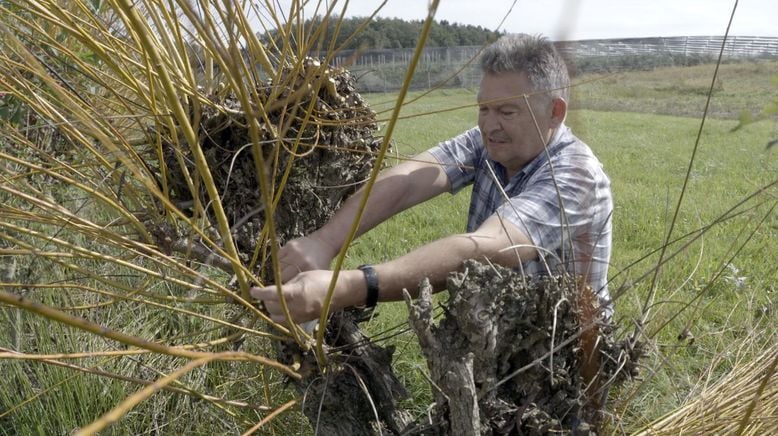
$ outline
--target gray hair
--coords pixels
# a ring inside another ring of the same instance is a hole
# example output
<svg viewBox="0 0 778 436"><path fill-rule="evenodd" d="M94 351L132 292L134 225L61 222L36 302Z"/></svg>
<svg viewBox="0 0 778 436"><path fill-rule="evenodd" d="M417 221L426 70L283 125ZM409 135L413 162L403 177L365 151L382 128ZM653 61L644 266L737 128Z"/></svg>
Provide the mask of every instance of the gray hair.
<svg viewBox="0 0 778 436"><path fill-rule="evenodd" d="M496 42L485 48L480 58L480 67L482 72L486 74L518 73L522 72L526 73L535 91L547 91L551 98L562 98L569 102L569 91L570 81L566 64L555 48L553 43L545 37L539 35L517 34L510 34L501 37Z"/></svg>

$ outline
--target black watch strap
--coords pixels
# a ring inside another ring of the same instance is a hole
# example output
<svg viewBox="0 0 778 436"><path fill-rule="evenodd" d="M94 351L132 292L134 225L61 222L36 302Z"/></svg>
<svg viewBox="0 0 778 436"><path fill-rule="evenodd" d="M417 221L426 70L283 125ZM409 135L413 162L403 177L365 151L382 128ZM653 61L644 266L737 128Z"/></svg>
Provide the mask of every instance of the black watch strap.
<svg viewBox="0 0 778 436"><path fill-rule="evenodd" d="M377 273L371 265L362 265L357 268L363 272L367 286L367 295L365 305L365 307L371 308L377 305L379 294L379 286Z"/></svg>

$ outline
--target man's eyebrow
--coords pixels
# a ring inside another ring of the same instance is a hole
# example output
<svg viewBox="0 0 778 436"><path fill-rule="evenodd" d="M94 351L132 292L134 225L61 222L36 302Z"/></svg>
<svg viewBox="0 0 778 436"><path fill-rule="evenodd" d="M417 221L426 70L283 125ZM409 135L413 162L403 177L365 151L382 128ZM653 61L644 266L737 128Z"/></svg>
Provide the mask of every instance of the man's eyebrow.
<svg viewBox="0 0 778 436"><path fill-rule="evenodd" d="M504 105L520 105L523 95L516 96L494 97L486 99L482 98L482 97L479 93L476 98L478 104L488 104L497 106Z"/></svg>
<svg viewBox="0 0 778 436"><path fill-rule="evenodd" d="M477 106L488 106L493 107L497 109L511 108L516 109L521 109L522 105L516 102L503 102L491 100L492 101L479 101Z"/></svg>

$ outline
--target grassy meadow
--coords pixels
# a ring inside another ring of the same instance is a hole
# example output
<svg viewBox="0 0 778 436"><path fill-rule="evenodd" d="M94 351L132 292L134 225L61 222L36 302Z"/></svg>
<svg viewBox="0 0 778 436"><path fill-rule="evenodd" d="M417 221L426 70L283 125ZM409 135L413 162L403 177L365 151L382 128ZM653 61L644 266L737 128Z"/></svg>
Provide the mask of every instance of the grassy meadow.
<svg viewBox="0 0 778 436"><path fill-rule="evenodd" d="M775 207L778 203L778 149L766 149L767 142L778 137L777 122L769 118L732 131L742 110L756 114L778 96L778 61L724 64L712 95L710 115L696 142L714 65L606 75L577 77L567 123L597 153L612 181L615 202L614 241L611 275L619 337L640 328L649 346L641 378L611 393L612 431L630 433L696 397L706 386L777 340L770 328L778 321L776 301L778 220ZM94 420L122 398L139 389L136 381L103 377L95 371L129 374L148 380L160 377L159 368L176 369L171 358L140 354L131 358L95 357L74 362L88 372L23 360L0 360L0 434L66 434ZM281 404L291 398L280 374L235 362L219 362L181 379L174 388L209 392L236 402L207 402L180 392L159 392L108 429L104 434L239 434L268 414L261 404ZM346 267L387 260L441 236L464 231L470 193L466 191L455 196L445 195L393 218L355 242L348 255ZM475 124L475 91L462 89L411 95L394 135L396 159L408 157ZM377 341L396 345L395 368L413 395L405 404L423 415L431 399L425 366L413 334L408 331L404 303L383 304L366 327ZM103 340L4 306L0 311L0 322L15 327L0 330L0 345L31 352L54 353L90 347L111 349ZM138 312L139 306L116 304L105 310L129 331L144 337L178 337L189 341L194 333L217 328L203 319L168 312ZM273 420L263 434L301 434L313 432L295 409ZM57 269L55 264L33 265L38 280L54 283L77 273ZM35 290L25 291L41 301L73 306L66 291ZM367 100L385 119L396 95L366 95ZM93 267L130 287L137 286L118 269L104 270L97 262ZM656 266L677 209L677 216L661 269ZM228 319L232 308L216 304L211 315ZM243 345L257 352L268 343L250 338ZM644 323L639 323L651 290L656 291ZM696 145L696 152L682 201L678 202ZM81 314L96 317L96 309Z"/></svg>

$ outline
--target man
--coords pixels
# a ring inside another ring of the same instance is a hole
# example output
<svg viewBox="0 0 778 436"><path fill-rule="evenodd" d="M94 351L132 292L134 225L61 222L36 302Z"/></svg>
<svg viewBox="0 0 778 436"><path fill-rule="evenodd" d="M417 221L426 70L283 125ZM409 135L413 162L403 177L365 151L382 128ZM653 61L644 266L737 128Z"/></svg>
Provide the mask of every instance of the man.
<svg viewBox="0 0 778 436"><path fill-rule="evenodd" d="M608 314L607 268L610 256L612 204L609 181L591 150L564 125L569 99L569 79L566 67L551 42L541 36L507 35L485 49L479 62L483 75L478 96L478 126L442 143L410 160L381 172L374 186L358 231L357 237L399 212L447 191L454 193L469 184L474 184L466 233L450 236L425 245L399 258L381 264L340 271L330 310L401 300L403 288L415 296L421 279L428 277L436 290L441 289L448 274L459 269L465 259L483 259L521 270L526 274L558 273L563 269L582 277L595 289ZM306 237L290 241L280 251L284 298L295 323L318 318L333 274L328 268L341 247L354 220L363 191L356 192L324 227ZM251 294L262 301L274 321L284 321L276 286L252 289Z"/></svg>

